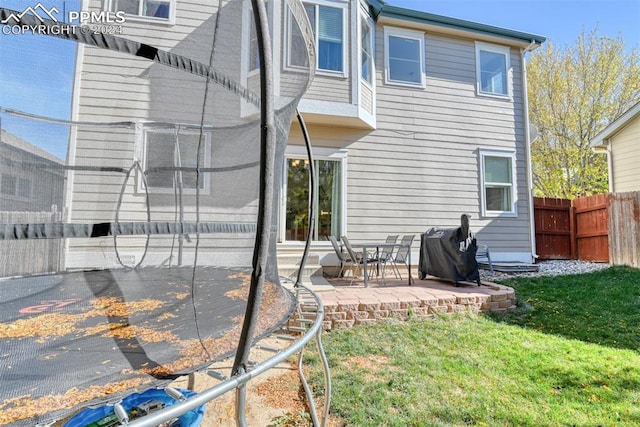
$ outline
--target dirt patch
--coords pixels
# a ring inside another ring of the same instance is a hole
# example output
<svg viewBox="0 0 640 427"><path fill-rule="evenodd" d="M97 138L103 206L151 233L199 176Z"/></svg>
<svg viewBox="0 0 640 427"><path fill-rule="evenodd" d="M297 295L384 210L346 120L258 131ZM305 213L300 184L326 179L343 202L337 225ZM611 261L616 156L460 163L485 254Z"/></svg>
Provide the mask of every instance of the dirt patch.
<svg viewBox="0 0 640 427"><path fill-rule="evenodd" d="M356 356L350 358L344 362L344 365L350 368L357 368L371 370L377 370L383 366L388 364L391 359L389 357L376 355L377 356L368 357Z"/></svg>
<svg viewBox="0 0 640 427"><path fill-rule="evenodd" d="M247 384L245 414L247 425L251 427L301 427L312 426L305 394L297 369L297 359L292 358L263 373ZM236 394L233 390L206 404L205 414L199 427L236 427ZM220 381L203 372L197 372L181 378L171 383L172 388L187 389L201 392L217 385ZM212 365L211 369L225 376L230 376L233 363L233 359L228 359ZM274 354L254 349L251 355L251 360L261 360ZM324 410L324 397L317 397L315 402L319 418L321 418ZM345 424L338 418L330 417L326 427L341 427ZM62 420L55 423L53 427L61 427L66 420Z"/></svg>
<svg viewBox="0 0 640 427"><path fill-rule="evenodd" d="M297 369L297 359L292 359L276 366L250 381L247 387L245 418L248 426L257 427L277 426L282 427L303 427L312 425L305 393ZM206 404L205 415L200 427L236 427L235 412L236 392L232 391ZM197 392L205 390L216 385L220 382L204 373L196 373L175 382L171 386L191 389ZM227 360L216 364L212 368L228 377L234 360ZM316 397L315 403L318 414L321 418L324 410L324 397ZM339 419L331 416L326 427L341 427L345 424ZM252 358L260 359L260 353L253 351Z"/></svg>

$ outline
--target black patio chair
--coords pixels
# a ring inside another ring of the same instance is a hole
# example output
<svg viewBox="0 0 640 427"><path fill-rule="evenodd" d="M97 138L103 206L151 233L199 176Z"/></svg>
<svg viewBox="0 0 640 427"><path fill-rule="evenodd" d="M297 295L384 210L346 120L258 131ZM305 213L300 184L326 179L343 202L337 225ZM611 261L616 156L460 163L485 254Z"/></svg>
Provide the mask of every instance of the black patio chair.
<svg viewBox="0 0 640 427"><path fill-rule="evenodd" d="M398 268L398 264L404 264L408 269L408 262L409 254L411 249L411 245L416 235L404 235L401 240L400 245L391 263L390 264L394 270L394 274L402 280L402 276Z"/></svg>
<svg viewBox="0 0 640 427"><path fill-rule="evenodd" d="M350 284L352 284L356 277L359 277L356 273L358 270L367 276L368 272L364 270L365 259L362 252L356 252L351 245L348 238L346 236L342 236L342 241L347 252L349 256L349 262L354 268ZM369 267L377 265L378 261L377 257L374 256L372 257L367 256L366 260Z"/></svg>

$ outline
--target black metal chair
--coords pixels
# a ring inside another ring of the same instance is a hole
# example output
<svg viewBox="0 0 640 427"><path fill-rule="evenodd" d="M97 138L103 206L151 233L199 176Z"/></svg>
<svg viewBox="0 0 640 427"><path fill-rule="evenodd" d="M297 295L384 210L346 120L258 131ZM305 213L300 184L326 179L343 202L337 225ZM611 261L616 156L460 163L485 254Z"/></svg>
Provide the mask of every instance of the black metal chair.
<svg viewBox="0 0 640 427"><path fill-rule="evenodd" d="M378 260L381 265L382 263L382 271L381 273L383 281L385 276L386 265L393 262L394 250L396 249L392 246L383 246L382 250L378 253ZM388 235L385 242L387 244L395 244L400 235ZM392 269L396 278L398 277L394 269Z"/></svg>
<svg viewBox="0 0 640 427"><path fill-rule="evenodd" d="M349 256L343 252L343 250L337 240L335 236L329 235L328 234L327 238L331 243L338 259L340 263L340 269L338 273L337 277L343 277L344 270L345 266L350 260Z"/></svg>
<svg viewBox="0 0 640 427"><path fill-rule="evenodd" d="M402 280L402 276L398 268L398 264L404 264L408 269L408 263L409 253L411 249L411 245L416 235L404 235L401 240L400 245L391 263L390 263L394 271L394 274Z"/></svg>
<svg viewBox="0 0 640 427"><path fill-rule="evenodd" d="M352 284L356 277L359 277L356 273L358 270L367 276L368 272L364 270L364 257L362 252L356 252L352 247L349 240L346 236L342 236L342 241L350 259L348 262L354 267L355 267L350 284ZM366 261L369 266L377 265L378 260L376 256L372 257L367 257Z"/></svg>
<svg viewBox="0 0 640 427"><path fill-rule="evenodd" d="M494 271L493 264L491 258L489 249L487 245L478 245L477 247L476 258L477 261L481 262L485 259L489 267L490 272L493 273Z"/></svg>

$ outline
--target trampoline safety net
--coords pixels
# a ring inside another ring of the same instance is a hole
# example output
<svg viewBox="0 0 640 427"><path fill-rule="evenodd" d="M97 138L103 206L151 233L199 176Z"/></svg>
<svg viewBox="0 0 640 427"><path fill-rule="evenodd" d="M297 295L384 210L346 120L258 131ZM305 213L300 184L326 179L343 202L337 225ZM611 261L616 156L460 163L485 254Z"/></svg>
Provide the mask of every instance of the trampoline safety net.
<svg viewBox="0 0 640 427"><path fill-rule="evenodd" d="M295 305L292 296L279 284L275 252L276 200L287 138L298 101L312 80L313 38L302 4L297 0L254 2L264 8L272 34L262 39L251 1L120 1L76 0L37 2L0 0L0 230L0 426L47 425L89 406L115 402L128 394L144 391L237 353L252 280L262 281L253 338L266 335L287 317ZM271 40L271 47L288 45L287 59L274 59L270 81L261 80L261 40ZM274 138L272 150L265 149L265 103L275 112L267 125ZM260 248L268 247L265 267L255 267ZM265 84L269 85L274 98L265 99ZM266 228L260 225L263 218L270 218Z"/></svg>

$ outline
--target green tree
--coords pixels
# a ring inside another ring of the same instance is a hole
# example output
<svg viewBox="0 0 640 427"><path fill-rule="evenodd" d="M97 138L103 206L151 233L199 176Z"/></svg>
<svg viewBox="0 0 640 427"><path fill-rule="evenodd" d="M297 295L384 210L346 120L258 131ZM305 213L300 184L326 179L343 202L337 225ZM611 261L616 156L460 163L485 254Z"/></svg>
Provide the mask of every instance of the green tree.
<svg viewBox="0 0 640 427"><path fill-rule="evenodd" d="M608 192L606 155L595 153L589 145L589 141L601 130L640 100L640 55L637 44L630 52L624 52L624 39L598 36L597 30L580 34L574 46L559 50L550 42L532 55L527 66L528 78L528 92L531 123L538 128L538 137L531 145L534 195L538 197L572 198Z"/></svg>

